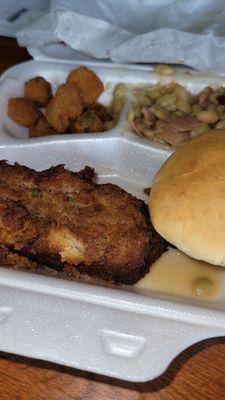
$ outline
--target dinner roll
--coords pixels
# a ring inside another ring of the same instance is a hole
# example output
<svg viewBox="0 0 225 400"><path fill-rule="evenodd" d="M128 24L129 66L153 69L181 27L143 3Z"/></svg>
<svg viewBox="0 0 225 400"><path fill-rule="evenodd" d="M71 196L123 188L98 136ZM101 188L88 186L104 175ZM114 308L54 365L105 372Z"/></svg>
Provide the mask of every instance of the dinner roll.
<svg viewBox="0 0 225 400"><path fill-rule="evenodd" d="M157 232L169 242L190 256L210 263L225 266L225 130L212 130L191 140L183 145L170 156L157 173L152 186L149 204L149 209L153 225Z"/></svg>

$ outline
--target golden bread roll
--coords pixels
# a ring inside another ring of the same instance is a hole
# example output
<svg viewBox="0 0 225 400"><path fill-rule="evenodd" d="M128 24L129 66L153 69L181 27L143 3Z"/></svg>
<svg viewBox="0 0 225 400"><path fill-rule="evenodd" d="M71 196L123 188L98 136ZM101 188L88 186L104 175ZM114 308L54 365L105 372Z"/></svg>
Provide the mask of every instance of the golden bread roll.
<svg viewBox="0 0 225 400"><path fill-rule="evenodd" d="M153 225L157 232L167 240L185 253L194 258L202 260L214 264L225 266L225 130L212 130L191 140L183 145L171 155L158 172L155 178L152 186L149 204L149 209Z"/></svg>

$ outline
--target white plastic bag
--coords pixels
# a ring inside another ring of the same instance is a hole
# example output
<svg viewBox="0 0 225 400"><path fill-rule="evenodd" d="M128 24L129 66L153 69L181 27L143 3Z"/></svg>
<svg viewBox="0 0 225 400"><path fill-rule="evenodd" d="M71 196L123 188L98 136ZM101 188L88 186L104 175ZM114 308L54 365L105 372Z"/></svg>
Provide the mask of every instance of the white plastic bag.
<svg viewBox="0 0 225 400"><path fill-rule="evenodd" d="M49 11L46 15L17 33L18 42L24 46L42 46L50 42L63 42L72 48L99 59L110 58L113 62L124 63L144 63L161 62L186 65L201 70L225 71L225 0L182 0L178 1L174 0L119 0L52 0Z"/></svg>
<svg viewBox="0 0 225 400"><path fill-rule="evenodd" d="M49 7L49 0L39 0L38 2L34 0L11 0L3 1L5 0L0 1L0 35L14 37L16 32L20 29L26 26L36 19L40 18L43 15L44 11L47 12Z"/></svg>

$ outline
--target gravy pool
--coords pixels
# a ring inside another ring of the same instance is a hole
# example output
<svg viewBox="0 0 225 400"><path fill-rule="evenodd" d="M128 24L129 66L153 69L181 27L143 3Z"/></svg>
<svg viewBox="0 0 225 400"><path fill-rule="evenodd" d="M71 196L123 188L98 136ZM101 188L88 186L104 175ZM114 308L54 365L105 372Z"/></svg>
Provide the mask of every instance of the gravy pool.
<svg viewBox="0 0 225 400"><path fill-rule="evenodd" d="M150 268L150 272L135 285L136 289L153 290L185 297L198 298L206 300L213 300L220 296L223 268L206 263L202 261L194 260L176 249L171 248L162 255Z"/></svg>

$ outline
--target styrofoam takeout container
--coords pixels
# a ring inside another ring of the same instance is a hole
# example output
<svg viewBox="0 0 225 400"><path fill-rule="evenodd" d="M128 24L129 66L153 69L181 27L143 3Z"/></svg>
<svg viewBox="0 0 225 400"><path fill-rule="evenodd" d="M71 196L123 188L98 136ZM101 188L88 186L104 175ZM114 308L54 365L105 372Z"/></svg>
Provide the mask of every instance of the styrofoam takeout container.
<svg viewBox="0 0 225 400"><path fill-rule="evenodd" d="M187 347L200 340L225 334L225 292L223 289L218 299L213 301L193 300L151 291L143 293L133 287L125 287L111 288L30 273L8 270L0 267L0 350L46 360L77 368L131 381L147 381L161 374L178 354ZM136 136L128 131L126 124L126 115L131 97L129 92L117 126L109 132L94 134L52 136L32 139L27 139L27 129L20 127L8 118L6 113L8 97L22 96L24 81L40 74L52 83L53 88L64 81L69 71L77 66L76 62L67 60L67 62L31 61L16 66L3 73L0 82L0 158L20 163L39 170L64 162L69 169L77 170L87 165L94 167L99 177L99 182L114 182L140 198L144 199L143 188L150 186L153 177L159 167L172 151L168 147L151 143ZM225 85L225 77L212 75L184 72L178 72L172 77L156 75L150 67L121 66L99 65L95 64L90 66L104 81L106 89L100 101L107 104L111 98L113 89L116 83L123 82L129 86L159 81L166 83L174 78L194 92L207 85L216 86ZM225 279L222 273L222 285Z"/></svg>

